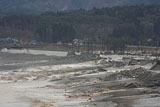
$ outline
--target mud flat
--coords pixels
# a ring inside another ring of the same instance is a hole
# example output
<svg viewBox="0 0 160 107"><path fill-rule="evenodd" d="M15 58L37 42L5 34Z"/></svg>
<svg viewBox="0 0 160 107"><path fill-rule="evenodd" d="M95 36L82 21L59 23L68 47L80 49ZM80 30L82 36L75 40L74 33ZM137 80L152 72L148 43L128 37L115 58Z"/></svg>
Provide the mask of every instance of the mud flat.
<svg viewBox="0 0 160 107"><path fill-rule="evenodd" d="M62 56L38 55L18 53L8 53L0 52L0 102L0 106L5 107L18 107L23 105L23 107L159 107L159 103L158 101L160 96L159 85L160 87L159 73L150 70L155 64L155 56L139 56L129 55L131 56L123 55L100 55L100 57L93 56L88 57L84 56Z"/></svg>
<svg viewBox="0 0 160 107"><path fill-rule="evenodd" d="M26 49L10 49L5 48L1 49L1 52L9 53L18 54L18 53L25 54L39 55L53 56L58 56L62 57L67 56L68 52L62 51L54 51L40 50Z"/></svg>

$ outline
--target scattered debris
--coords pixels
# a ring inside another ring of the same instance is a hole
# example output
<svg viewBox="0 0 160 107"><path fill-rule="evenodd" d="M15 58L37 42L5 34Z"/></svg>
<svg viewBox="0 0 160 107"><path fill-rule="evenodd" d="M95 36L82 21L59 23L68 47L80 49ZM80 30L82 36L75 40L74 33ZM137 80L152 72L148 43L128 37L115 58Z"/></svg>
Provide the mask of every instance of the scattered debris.
<svg viewBox="0 0 160 107"><path fill-rule="evenodd" d="M113 107L119 106L120 107L128 107L133 105L134 100L144 98L152 98L159 97L160 91L158 90L160 87L160 74L144 68L143 66L154 62L153 60L145 57L139 56L115 55L105 55L100 57L97 55L91 54L87 54L75 55L71 54L65 57L61 58L54 58L47 56L42 56L38 57L30 55L30 57L26 57L29 62L30 63L26 63L24 59L24 55L20 54L18 56L19 60L18 61L9 56L10 54L5 55L5 54L0 53L1 57L5 57L1 61L5 60L4 62L5 66L0 66L1 71L0 74L0 87L2 87L9 91L9 89L21 97L27 96L31 98L37 107L53 107L57 106L64 107L66 106L83 107L93 106L94 107L108 106ZM39 58L44 58L45 62L40 62ZM11 85L7 86L3 83L6 82ZM11 68L10 70L6 70L6 67ZM19 101L22 99L13 98ZM0 93L4 93L1 88ZM33 61L34 57L37 62ZM115 72L111 72L113 68Z"/></svg>

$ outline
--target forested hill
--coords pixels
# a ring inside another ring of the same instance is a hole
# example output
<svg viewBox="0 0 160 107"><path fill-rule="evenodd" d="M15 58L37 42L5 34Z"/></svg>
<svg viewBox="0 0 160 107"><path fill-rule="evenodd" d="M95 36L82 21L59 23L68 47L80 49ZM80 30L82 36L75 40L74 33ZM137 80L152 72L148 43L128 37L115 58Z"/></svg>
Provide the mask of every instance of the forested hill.
<svg viewBox="0 0 160 107"><path fill-rule="evenodd" d="M76 38L84 40L87 39L94 43L101 43L118 46L121 46L125 44L134 44L138 45L140 43L146 45L153 45L157 44L160 37L160 6L156 5L146 6L143 5L139 6L133 6L121 7L107 8L99 9L95 8L87 11L82 9L66 13L62 12L46 12L40 15L15 15L4 17L0 20L0 33L1 37L11 37L9 36L17 37L25 39L36 39L45 42L55 42L59 41L66 42L72 42L73 39Z"/></svg>
<svg viewBox="0 0 160 107"><path fill-rule="evenodd" d="M5 14L22 13L40 13L48 11L66 11L80 9L80 8L88 10L88 9L92 9L94 7L98 8L109 7L119 6L134 5L138 5L143 4L147 5L154 4L160 4L160 0L0 0L0 11Z"/></svg>

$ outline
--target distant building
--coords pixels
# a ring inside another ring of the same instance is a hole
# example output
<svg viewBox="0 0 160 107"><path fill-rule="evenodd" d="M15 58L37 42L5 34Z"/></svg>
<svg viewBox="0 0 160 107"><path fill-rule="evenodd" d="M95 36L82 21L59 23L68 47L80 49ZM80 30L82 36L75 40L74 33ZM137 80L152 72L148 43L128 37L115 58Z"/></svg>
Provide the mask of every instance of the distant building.
<svg viewBox="0 0 160 107"><path fill-rule="evenodd" d="M35 40L31 40L29 44L35 45L39 43Z"/></svg>
<svg viewBox="0 0 160 107"><path fill-rule="evenodd" d="M0 42L4 42L3 43L7 42L5 38L0 38Z"/></svg>
<svg viewBox="0 0 160 107"><path fill-rule="evenodd" d="M15 38L11 38L11 41L14 43L19 43L20 41L18 38L14 37Z"/></svg>

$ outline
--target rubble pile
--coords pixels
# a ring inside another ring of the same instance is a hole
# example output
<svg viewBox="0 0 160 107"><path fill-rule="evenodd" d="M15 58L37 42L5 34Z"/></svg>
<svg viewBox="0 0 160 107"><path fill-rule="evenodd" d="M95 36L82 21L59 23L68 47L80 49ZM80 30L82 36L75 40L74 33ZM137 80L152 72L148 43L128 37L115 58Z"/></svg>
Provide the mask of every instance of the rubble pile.
<svg viewBox="0 0 160 107"><path fill-rule="evenodd" d="M160 73L147 72L142 75L139 75L138 79L144 83L144 86L149 87L159 87L160 85Z"/></svg>
<svg viewBox="0 0 160 107"><path fill-rule="evenodd" d="M141 75L146 73L146 70L142 68L136 68L138 69L130 70L123 70L125 71L116 72L110 75L105 77L104 80L105 81L118 80L125 78L134 78L135 79Z"/></svg>
<svg viewBox="0 0 160 107"><path fill-rule="evenodd" d="M103 80L106 81L118 80L127 79L127 78L130 79L134 79L138 82L128 83L123 86L129 88L145 87L159 87L160 85L160 73L156 73L149 71L146 70L142 68L138 68L134 70L126 70L114 73L110 75L105 77Z"/></svg>

